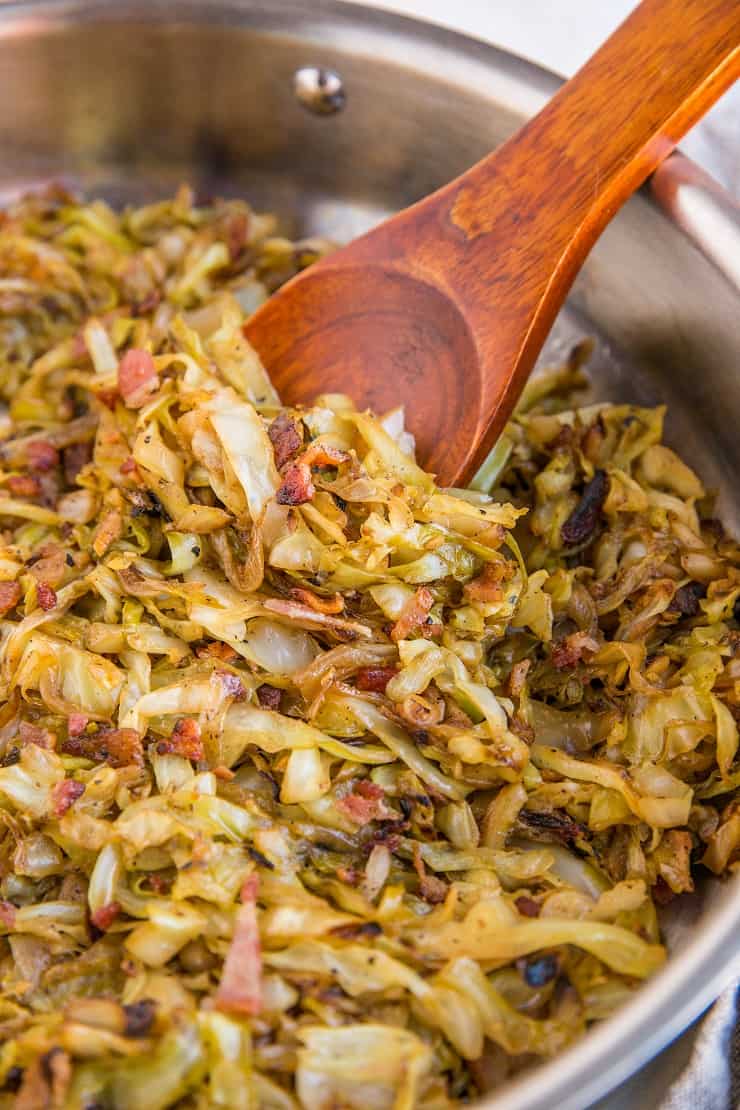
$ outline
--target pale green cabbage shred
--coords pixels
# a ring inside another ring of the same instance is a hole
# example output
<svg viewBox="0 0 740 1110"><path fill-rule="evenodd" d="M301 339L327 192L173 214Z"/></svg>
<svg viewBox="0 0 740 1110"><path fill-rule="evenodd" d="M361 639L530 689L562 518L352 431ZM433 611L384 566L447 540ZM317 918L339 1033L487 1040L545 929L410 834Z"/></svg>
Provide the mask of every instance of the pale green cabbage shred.
<svg viewBox="0 0 740 1110"><path fill-rule="evenodd" d="M572 408L588 349L582 344L562 367L536 375L473 490L439 489L414 460L402 413L359 413L345 395L319 396L311 408L283 408L241 325L281 283L331 249L326 241L279 238L274 220L235 200L198 204L192 192L123 213L54 188L9 207L0 229L0 1110L207 1110L438 1110L477 1098L536 1061L556 1054L626 1001L665 960L657 908L692 891L696 872L731 873L740 859L738 547L715 519L711 492L662 440L664 410L603 403Z"/></svg>

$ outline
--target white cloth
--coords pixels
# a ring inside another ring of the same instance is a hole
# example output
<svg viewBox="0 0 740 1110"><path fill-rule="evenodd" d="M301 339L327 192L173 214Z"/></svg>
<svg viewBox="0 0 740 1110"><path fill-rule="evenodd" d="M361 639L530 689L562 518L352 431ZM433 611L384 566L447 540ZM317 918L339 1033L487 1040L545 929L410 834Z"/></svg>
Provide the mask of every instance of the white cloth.
<svg viewBox="0 0 740 1110"><path fill-rule="evenodd" d="M736 983L725 992L710 1010L697 1037L689 1063L676 1081L671 1086L658 1110L738 1110L740 1094L740 1041L737 1025L740 984Z"/></svg>

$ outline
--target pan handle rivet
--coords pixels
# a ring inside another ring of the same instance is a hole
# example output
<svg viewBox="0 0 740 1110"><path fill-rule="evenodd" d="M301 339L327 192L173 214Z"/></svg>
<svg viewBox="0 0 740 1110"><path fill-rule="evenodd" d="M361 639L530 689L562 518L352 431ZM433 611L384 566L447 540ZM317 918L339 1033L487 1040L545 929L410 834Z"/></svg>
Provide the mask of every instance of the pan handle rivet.
<svg viewBox="0 0 740 1110"><path fill-rule="evenodd" d="M335 71L324 67L304 66L295 71L293 78L293 87L296 98L306 110L316 115L333 115L342 110L346 102L346 93L342 79Z"/></svg>

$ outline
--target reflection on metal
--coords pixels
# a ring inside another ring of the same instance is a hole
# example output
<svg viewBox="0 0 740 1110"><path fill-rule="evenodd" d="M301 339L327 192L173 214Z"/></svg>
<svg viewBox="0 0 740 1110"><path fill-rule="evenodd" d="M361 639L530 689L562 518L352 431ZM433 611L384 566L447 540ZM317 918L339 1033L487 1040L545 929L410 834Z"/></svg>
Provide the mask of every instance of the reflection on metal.
<svg viewBox="0 0 740 1110"><path fill-rule="evenodd" d="M728 194L703 170L677 151L654 173L651 182L653 192L666 212L689 236L702 253L714 263L740 291L740 205Z"/></svg>
<svg viewBox="0 0 740 1110"><path fill-rule="evenodd" d="M308 111L316 115L333 115L342 110L346 102L346 93L341 77L334 70L313 66L303 66L295 72L293 80L294 91L297 99Z"/></svg>

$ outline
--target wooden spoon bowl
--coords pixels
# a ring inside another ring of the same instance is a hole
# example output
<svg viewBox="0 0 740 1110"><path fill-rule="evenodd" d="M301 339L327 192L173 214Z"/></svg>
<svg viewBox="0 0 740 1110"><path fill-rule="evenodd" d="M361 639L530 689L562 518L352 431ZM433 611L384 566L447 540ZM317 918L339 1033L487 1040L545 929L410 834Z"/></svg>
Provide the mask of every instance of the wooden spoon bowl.
<svg viewBox="0 0 740 1110"><path fill-rule="evenodd" d="M615 212L740 72L740 3L736 0L645 0L535 118L510 140L462 176L294 278L249 320L244 331L260 354L285 402L298 404L325 392L346 392L358 403L382 412L403 404L421 461L446 485L471 479L508 418L550 328L589 249Z"/></svg>

